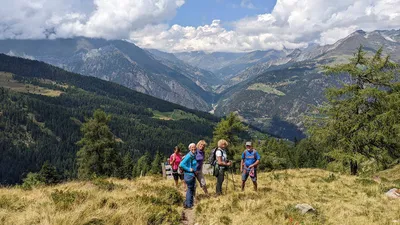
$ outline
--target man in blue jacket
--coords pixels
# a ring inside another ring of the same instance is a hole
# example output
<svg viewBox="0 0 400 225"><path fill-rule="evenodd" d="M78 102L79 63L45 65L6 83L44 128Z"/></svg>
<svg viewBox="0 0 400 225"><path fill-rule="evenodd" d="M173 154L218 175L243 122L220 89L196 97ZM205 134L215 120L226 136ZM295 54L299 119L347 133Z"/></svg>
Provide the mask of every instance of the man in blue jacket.
<svg viewBox="0 0 400 225"><path fill-rule="evenodd" d="M254 186L254 190L257 191L257 167L260 161L260 156L258 152L254 149L253 150L252 143L250 142L246 142L246 149L242 154L241 166L242 178L242 190L243 192L245 188L245 184L249 176L250 176L252 181L253 181Z"/></svg>
<svg viewBox="0 0 400 225"><path fill-rule="evenodd" d="M185 156L179 165L179 167L183 169L184 171L184 180L187 185L186 198L185 204L184 207L187 208L191 209L193 207L196 184L196 175L197 165L196 154L197 150L196 145L197 144L191 143L188 148L189 148L190 152Z"/></svg>

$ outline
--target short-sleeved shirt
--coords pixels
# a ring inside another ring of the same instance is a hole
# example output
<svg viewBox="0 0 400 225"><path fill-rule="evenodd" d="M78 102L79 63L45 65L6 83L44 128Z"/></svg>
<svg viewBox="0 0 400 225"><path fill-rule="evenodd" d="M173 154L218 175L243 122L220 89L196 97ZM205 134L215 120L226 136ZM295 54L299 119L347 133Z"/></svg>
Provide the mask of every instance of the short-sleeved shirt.
<svg viewBox="0 0 400 225"><path fill-rule="evenodd" d="M217 149L215 155L216 153L217 161L219 156L220 158L222 155L222 160L223 162L227 162L227 155L226 150L219 148Z"/></svg>
<svg viewBox="0 0 400 225"><path fill-rule="evenodd" d="M179 154L177 154L173 153L170 157L170 162L172 161L174 156L175 156L175 160L172 164L172 166L171 164L173 170L178 170L180 162L182 161L182 156Z"/></svg>
<svg viewBox="0 0 400 225"><path fill-rule="evenodd" d="M242 154L242 158L244 161L245 166L248 167L253 164L258 160L260 160L260 156L258 152L254 150L250 151L249 150L245 150Z"/></svg>

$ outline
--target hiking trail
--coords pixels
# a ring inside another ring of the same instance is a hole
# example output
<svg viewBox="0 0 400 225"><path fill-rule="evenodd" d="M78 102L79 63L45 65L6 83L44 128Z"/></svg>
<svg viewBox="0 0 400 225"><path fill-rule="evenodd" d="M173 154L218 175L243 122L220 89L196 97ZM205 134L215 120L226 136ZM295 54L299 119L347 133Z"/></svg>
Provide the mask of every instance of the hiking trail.
<svg viewBox="0 0 400 225"><path fill-rule="evenodd" d="M195 225L195 216L194 209L184 209L183 213L182 214L182 219L181 224L184 225Z"/></svg>
<svg viewBox="0 0 400 225"><path fill-rule="evenodd" d="M195 207L191 208L193 209L184 209L182 213L182 217L181 222L182 225L198 225L198 223L196 223L195 209L194 209ZM194 202L195 205L199 203L200 199L200 198L204 196L201 193L200 197L195 197ZM185 192L181 190L181 192L185 197Z"/></svg>

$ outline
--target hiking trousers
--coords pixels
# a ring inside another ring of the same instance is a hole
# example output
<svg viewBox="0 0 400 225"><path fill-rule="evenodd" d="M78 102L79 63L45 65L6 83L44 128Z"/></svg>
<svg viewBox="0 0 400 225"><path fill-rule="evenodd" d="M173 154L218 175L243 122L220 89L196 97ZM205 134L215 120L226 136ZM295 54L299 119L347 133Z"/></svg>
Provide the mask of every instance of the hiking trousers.
<svg viewBox="0 0 400 225"><path fill-rule="evenodd" d="M194 199L196 184L196 179L193 173L191 174L185 173L184 176L184 180L187 185L186 197L185 206L189 208L192 208L194 204Z"/></svg>
<svg viewBox="0 0 400 225"><path fill-rule="evenodd" d="M217 195L221 195L222 193L222 188L224 180L225 173L225 169L223 168L219 168L219 170L217 178L216 193Z"/></svg>

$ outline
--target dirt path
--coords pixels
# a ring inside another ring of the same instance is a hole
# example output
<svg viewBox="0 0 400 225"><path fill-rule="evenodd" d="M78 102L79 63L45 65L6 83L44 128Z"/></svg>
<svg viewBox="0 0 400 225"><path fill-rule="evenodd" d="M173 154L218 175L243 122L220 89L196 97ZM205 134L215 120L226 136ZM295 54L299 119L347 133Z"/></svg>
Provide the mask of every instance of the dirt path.
<svg viewBox="0 0 400 225"><path fill-rule="evenodd" d="M184 209L183 213L182 214L182 219L181 224L186 225L195 225L195 216L194 209Z"/></svg>
<svg viewBox="0 0 400 225"><path fill-rule="evenodd" d="M182 213L182 217L181 224L184 225L198 225L198 223L196 223L195 208L194 206L192 209L184 209ZM199 194L199 195L195 197L194 201L194 205L196 205L200 202L202 198L206 198L208 196L204 194ZM181 193L185 196L186 193L181 191Z"/></svg>

